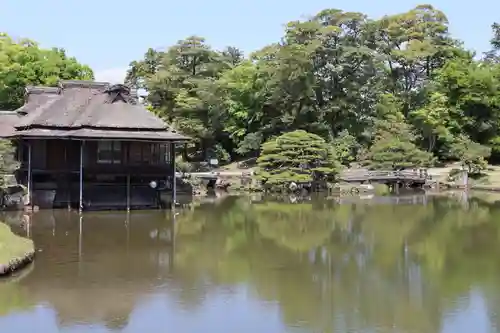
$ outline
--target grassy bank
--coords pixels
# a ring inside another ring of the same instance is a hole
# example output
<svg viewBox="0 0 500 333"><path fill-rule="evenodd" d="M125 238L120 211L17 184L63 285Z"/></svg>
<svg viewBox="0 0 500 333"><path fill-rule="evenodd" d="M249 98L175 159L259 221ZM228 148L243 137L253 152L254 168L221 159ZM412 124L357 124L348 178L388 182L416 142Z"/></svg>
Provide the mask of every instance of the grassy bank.
<svg viewBox="0 0 500 333"><path fill-rule="evenodd" d="M0 274L1 276L5 268L14 268L27 260L28 258L33 256L34 250L34 246L33 241L16 235L11 231L10 227L0 222Z"/></svg>

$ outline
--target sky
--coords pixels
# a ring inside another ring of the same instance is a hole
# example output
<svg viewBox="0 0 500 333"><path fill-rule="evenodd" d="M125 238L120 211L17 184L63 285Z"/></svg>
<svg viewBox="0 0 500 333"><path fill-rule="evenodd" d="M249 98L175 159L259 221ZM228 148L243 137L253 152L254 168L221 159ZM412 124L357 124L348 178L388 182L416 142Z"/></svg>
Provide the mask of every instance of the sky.
<svg viewBox="0 0 500 333"><path fill-rule="evenodd" d="M348 11L362 12L373 18L379 18L386 14L394 14L406 11L426 1L398 0L329 0L242 0L238 1L220 0L193 0L187 1L155 0L128 1L106 0L0 0L0 30L14 37L30 38L40 43L42 47L62 47L80 62L91 66L98 81L118 82L123 80L128 64L133 60L139 60L148 48L165 48L190 35L203 36L212 47L218 49L228 46L236 46L248 54L280 39L286 22L305 18L327 8L336 8ZM466 47L480 53L488 50L491 36L491 23L500 21L500 0L488 0L463 1L455 0L426 0L432 5L446 14L450 22L450 30L453 35L464 42Z"/></svg>

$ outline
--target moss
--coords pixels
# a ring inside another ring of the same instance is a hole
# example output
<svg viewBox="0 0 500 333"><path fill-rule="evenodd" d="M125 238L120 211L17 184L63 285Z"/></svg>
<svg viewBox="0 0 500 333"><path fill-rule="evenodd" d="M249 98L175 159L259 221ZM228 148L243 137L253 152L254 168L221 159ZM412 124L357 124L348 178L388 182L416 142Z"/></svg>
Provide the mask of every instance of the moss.
<svg viewBox="0 0 500 333"><path fill-rule="evenodd" d="M34 254L34 245L32 240L21 237L16 235L11 231L10 227L0 222L0 265L9 265L11 262L24 259L28 254Z"/></svg>

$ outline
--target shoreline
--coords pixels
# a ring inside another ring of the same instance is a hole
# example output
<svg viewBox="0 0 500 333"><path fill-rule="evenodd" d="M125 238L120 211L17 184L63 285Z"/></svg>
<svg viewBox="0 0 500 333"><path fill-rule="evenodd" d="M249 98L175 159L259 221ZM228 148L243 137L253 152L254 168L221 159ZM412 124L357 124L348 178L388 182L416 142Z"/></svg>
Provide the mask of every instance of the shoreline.
<svg viewBox="0 0 500 333"><path fill-rule="evenodd" d="M467 187L454 185L456 186L450 186L449 189L454 190L470 190L488 192L500 192L500 187L498 186L478 185L471 185Z"/></svg>
<svg viewBox="0 0 500 333"><path fill-rule="evenodd" d="M2 278L7 277L16 272L25 268L32 263L33 263L35 255L35 251L25 254L24 256L11 259L8 264L0 264L0 278Z"/></svg>
<svg viewBox="0 0 500 333"><path fill-rule="evenodd" d="M1 223L0 224L0 278L6 277L19 270L23 269L34 261L35 253L36 252L34 244L32 240L15 234L8 225Z"/></svg>

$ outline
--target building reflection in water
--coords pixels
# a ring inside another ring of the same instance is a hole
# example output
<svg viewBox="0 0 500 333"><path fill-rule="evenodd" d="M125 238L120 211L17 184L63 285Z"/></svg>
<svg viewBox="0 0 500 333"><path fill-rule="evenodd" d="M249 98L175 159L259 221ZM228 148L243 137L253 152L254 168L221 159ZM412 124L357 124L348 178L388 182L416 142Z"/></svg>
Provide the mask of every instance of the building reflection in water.
<svg viewBox="0 0 500 333"><path fill-rule="evenodd" d="M173 231L174 219L161 211L133 212L129 213L115 212L95 212L81 214L62 211L41 211L21 216L22 222L11 223L14 230L23 233L34 240L38 253L33 271L18 282L19 286L30 299L31 303L49 304L57 313L62 325L83 322L100 322L119 327L123 325L116 322L117 318L126 318L143 297L165 284L171 271L173 259Z"/></svg>

